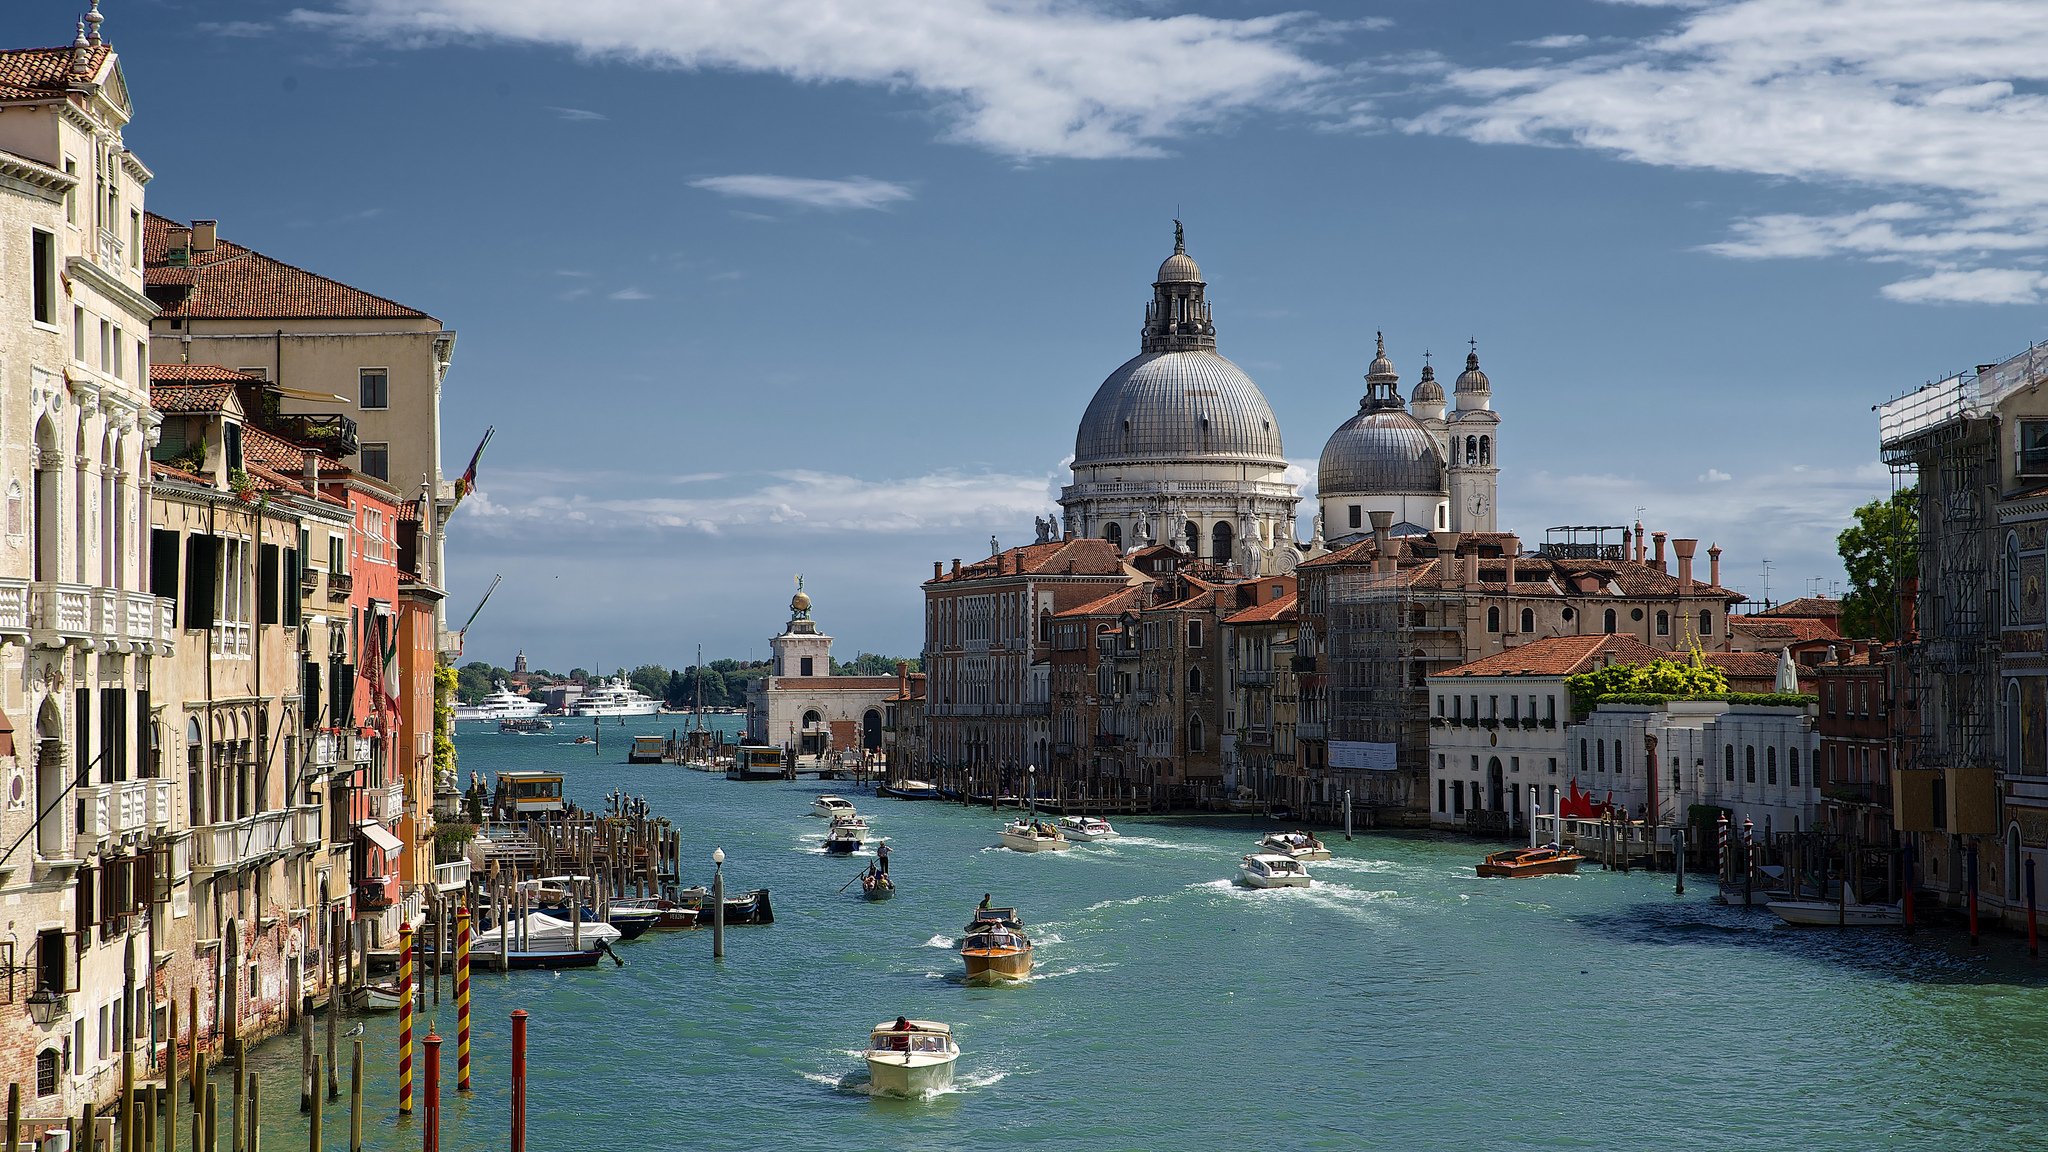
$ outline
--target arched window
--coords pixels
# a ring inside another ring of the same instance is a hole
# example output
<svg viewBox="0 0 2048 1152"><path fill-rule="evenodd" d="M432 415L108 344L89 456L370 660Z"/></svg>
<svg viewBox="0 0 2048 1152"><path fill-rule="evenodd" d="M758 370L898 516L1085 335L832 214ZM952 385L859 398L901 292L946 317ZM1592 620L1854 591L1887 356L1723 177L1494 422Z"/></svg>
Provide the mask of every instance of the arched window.
<svg viewBox="0 0 2048 1152"><path fill-rule="evenodd" d="M1501 614L1498 606L1492 606L1487 609L1487 631L1491 633L1498 633L1501 629Z"/></svg>
<svg viewBox="0 0 2048 1152"><path fill-rule="evenodd" d="M1702 609L1699 615L1699 623L1698 634L1702 639L1712 635L1712 620L1711 611Z"/></svg>
<svg viewBox="0 0 2048 1152"><path fill-rule="evenodd" d="M1670 616L1667 610L1659 610L1656 614L1656 634L1662 636L1668 636L1670 632Z"/></svg>
<svg viewBox="0 0 2048 1152"><path fill-rule="evenodd" d="M1479 440L1478 463L1482 466L1491 465L1490 436L1481 436Z"/></svg>
<svg viewBox="0 0 2048 1152"><path fill-rule="evenodd" d="M1588 741L1582 738L1579 744L1579 768L1582 773L1586 771L1590 767L1588 754Z"/></svg>
<svg viewBox="0 0 2048 1152"><path fill-rule="evenodd" d="M1617 629L1617 619L1615 610L1610 608L1605 611L1604 616L1604 631L1609 634L1615 633Z"/></svg>
<svg viewBox="0 0 2048 1152"><path fill-rule="evenodd" d="M1766 784L1775 786L1778 782L1777 750L1774 746L1766 748Z"/></svg>
<svg viewBox="0 0 2048 1152"><path fill-rule="evenodd" d="M1735 778L1735 753L1732 745L1724 746L1724 781L1732 783Z"/></svg>
<svg viewBox="0 0 2048 1152"><path fill-rule="evenodd" d="M36 1092L39 1097L52 1095L57 1092L59 1067L59 1051L55 1048L45 1048L38 1052L36 1059Z"/></svg>
<svg viewBox="0 0 2048 1152"><path fill-rule="evenodd" d="M1606 746L1604 742L1595 746L1597 762L1597 770L1604 773L1606 769Z"/></svg>
<svg viewBox="0 0 2048 1152"><path fill-rule="evenodd" d="M1467 465L1476 465L1478 461L1478 441L1476 436L1467 436L1465 447Z"/></svg>
<svg viewBox="0 0 2048 1152"><path fill-rule="evenodd" d="M1791 747L1788 751L1788 785L1795 788L1800 787L1800 763L1799 750Z"/></svg>
<svg viewBox="0 0 2048 1152"><path fill-rule="evenodd" d="M2006 613L2005 622L2009 625L2017 624L2020 618L2021 594L2021 581L2019 544L2016 533L2008 532L2005 543L2005 591Z"/></svg>
<svg viewBox="0 0 2048 1152"><path fill-rule="evenodd" d="M808 729L817 727L822 724L822 716L817 710L807 710L802 716L802 727Z"/></svg>
<svg viewBox="0 0 2048 1152"><path fill-rule="evenodd" d="M2017 680L2010 679L2006 681L2005 698L2005 716L2006 772L2015 774L2019 772L2023 753L2020 693Z"/></svg>
<svg viewBox="0 0 2048 1152"><path fill-rule="evenodd" d="M1757 780L1756 748L1751 745L1745 747L1745 783L1754 784Z"/></svg>
<svg viewBox="0 0 2048 1152"><path fill-rule="evenodd" d="M1201 534L1197 525L1192 522L1184 524L1183 535L1186 545L1185 550L1191 558L1199 555L1201 538Z"/></svg>
<svg viewBox="0 0 2048 1152"><path fill-rule="evenodd" d="M1212 533L1212 559L1219 564L1228 563L1234 558L1234 532L1229 523L1220 521L1214 525Z"/></svg>
<svg viewBox="0 0 2048 1152"><path fill-rule="evenodd" d="M1199 694L1202 690L1202 675L1200 667L1191 667L1188 672L1187 683L1190 695Z"/></svg>
<svg viewBox="0 0 2048 1152"><path fill-rule="evenodd" d="M1188 750L1192 753L1205 752L1204 731L1203 726L1199 717L1193 717L1188 722Z"/></svg>
<svg viewBox="0 0 2048 1152"><path fill-rule="evenodd" d="M1521 611L1520 618L1520 631L1524 634L1531 634L1534 630L1534 618L1533 609L1524 607Z"/></svg>
<svg viewBox="0 0 2048 1152"><path fill-rule="evenodd" d="M1111 521L1105 528L1103 532L1103 538L1121 551L1123 542L1123 536L1120 524Z"/></svg>

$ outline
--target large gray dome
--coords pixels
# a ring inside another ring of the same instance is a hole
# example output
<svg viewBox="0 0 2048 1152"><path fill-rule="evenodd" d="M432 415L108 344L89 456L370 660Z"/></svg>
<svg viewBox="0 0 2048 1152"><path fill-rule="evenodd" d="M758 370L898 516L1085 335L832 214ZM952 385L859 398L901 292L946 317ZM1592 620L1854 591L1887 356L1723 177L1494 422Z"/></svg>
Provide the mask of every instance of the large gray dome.
<svg viewBox="0 0 2048 1152"><path fill-rule="evenodd" d="M1077 434L1074 466L1192 460L1253 463L1277 470L1286 468L1279 430L1268 402L1253 381L1232 362L1211 350L1142 353L1121 366L1103 382L1086 410Z"/></svg>
<svg viewBox="0 0 2048 1152"><path fill-rule="evenodd" d="M1398 407L1364 408L1334 432L1321 454L1318 472L1318 495L1324 497L1343 495L1436 494L1444 493L1443 463L1431 434L1410 414Z"/></svg>

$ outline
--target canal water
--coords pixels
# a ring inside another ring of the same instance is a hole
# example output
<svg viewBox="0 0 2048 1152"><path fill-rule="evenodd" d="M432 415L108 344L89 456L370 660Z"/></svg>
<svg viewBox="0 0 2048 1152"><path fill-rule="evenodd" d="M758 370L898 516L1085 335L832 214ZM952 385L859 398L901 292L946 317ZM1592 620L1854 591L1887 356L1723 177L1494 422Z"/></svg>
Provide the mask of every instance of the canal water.
<svg viewBox="0 0 2048 1152"><path fill-rule="evenodd" d="M675 718L644 718L607 726L600 749L464 725L457 740L463 772L544 766L565 769L572 798L593 808L614 788L642 795L683 829L693 880L710 881L712 848L724 848L729 889L772 888L776 924L728 929L726 960L712 962L709 930L651 935L617 948L626 965L564 974L478 972L473 980L476 1093L444 1102L443 1148L463 1152L506 1146L510 1010L531 1013L529 1148L629 1152L660 1146L714 1149L1204 1148L2009 1148L2041 1145L2048 1134L2040 1069L2048 1065L2048 989L2017 943L1990 939L1978 950L1954 934L1794 930L1694 891L1675 897L1669 874L1611 873L1505 881L1474 878L1478 844L1421 835L1326 835L1336 853L1309 890L1255 892L1232 885L1237 861L1272 824L1261 820L1121 819L1123 840L1030 856L993 848L999 817L957 805L854 798L891 845L900 896L871 906L842 888L863 864L821 854L822 821L806 814L818 783L738 783L670 766L625 766L626 735L669 731ZM925 1103L869 1097L857 1055L871 1026L901 1014L950 1022L963 1049L956 1093ZM1038 941L1036 976L1023 987L965 987L952 946L982 893L1018 909ZM380 1151L419 1148L418 1123L396 1121L396 1018L367 1016L367 1146ZM306 1147L293 1087L299 1047L289 1038L259 1048L268 1149ZM454 1085L453 995L423 1009L447 1036L445 1082ZM346 1070L341 1101L327 1110L328 1145L346 1147Z"/></svg>

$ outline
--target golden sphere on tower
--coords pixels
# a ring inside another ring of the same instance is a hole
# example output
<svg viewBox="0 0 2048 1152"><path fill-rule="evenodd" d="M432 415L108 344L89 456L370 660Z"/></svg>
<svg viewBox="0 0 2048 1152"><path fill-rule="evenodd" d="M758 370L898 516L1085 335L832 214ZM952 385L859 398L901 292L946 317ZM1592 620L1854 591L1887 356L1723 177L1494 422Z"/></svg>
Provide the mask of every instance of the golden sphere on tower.
<svg viewBox="0 0 2048 1152"><path fill-rule="evenodd" d="M811 600L807 593L799 591L791 598L790 606L792 611L799 613L808 612L811 607Z"/></svg>

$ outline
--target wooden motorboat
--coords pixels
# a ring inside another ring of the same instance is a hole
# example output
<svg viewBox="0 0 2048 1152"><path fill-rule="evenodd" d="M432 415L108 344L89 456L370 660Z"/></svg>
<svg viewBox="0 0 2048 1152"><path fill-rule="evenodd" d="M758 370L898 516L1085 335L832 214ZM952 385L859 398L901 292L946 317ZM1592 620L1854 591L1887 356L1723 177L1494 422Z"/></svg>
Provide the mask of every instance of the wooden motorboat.
<svg viewBox="0 0 2048 1152"><path fill-rule="evenodd" d="M878 872L871 868L861 876L862 897L867 901L884 901L892 898L896 890L892 880L885 874Z"/></svg>
<svg viewBox="0 0 2048 1152"><path fill-rule="evenodd" d="M964 961L968 980L985 982L1023 979L1029 976L1033 962L1033 945L1022 929L1014 908L980 908L966 929L959 951Z"/></svg>
<svg viewBox="0 0 2048 1152"><path fill-rule="evenodd" d="M1002 847L1022 852L1062 851L1071 847L1071 843L1058 827L1050 823L1034 820L1015 820L1006 825L999 836Z"/></svg>
<svg viewBox="0 0 2048 1152"><path fill-rule="evenodd" d="M659 897L624 898L613 902L610 907L615 914L622 910L646 910L656 913L657 918L652 926L656 929L685 929L697 926L699 918L699 911L668 899Z"/></svg>
<svg viewBox="0 0 2048 1152"><path fill-rule="evenodd" d="M1852 888L1842 892L1840 899L1779 899L1768 902L1766 907L1788 924L1799 926L1882 927L1902 926L1904 922L1903 904L1875 904L1858 902Z"/></svg>
<svg viewBox="0 0 2048 1152"><path fill-rule="evenodd" d="M1246 854L1242 859L1239 876L1240 882L1250 887L1264 889L1312 886L1312 879L1304 865L1294 857L1277 853Z"/></svg>
<svg viewBox="0 0 2048 1152"><path fill-rule="evenodd" d="M833 819L843 815L856 815L856 806L844 797L836 795L820 795L814 800L811 811L812 815Z"/></svg>
<svg viewBox="0 0 2048 1152"><path fill-rule="evenodd" d="M1332 854L1320 840L1311 834L1298 830L1290 832L1278 832L1267 835L1260 841L1259 852L1284 855L1300 861L1318 861L1332 859Z"/></svg>
<svg viewBox="0 0 2048 1152"><path fill-rule="evenodd" d="M774 920L768 889L764 888L736 895L728 894L725 899L724 923L728 926L738 924L771 924ZM700 886L679 891L674 898L677 902L698 911L700 923L710 918L708 890Z"/></svg>
<svg viewBox="0 0 2048 1152"><path fill-rule="evenodd" d="M1586 858L1575 850L1547 847L1513 849L1492 853L1475 867L1479 877L1513 877L1564 874L1574 874L1579 864Z"/></svg>
<svg viewBox="0 0 2048 1152"><path fill-rule="evenodd" d="M1072 815L1061 817L1054 826L1069 840L1077 842L1096 842L1115 838L1120 835L1107 820L1097 817Z"/></svg>
<svg viewBox="0 0 2048 1152"><path fill-rule="evenodd" d="M349 992L350 1005L358 1011L373 1012L395 1011L399 1009L401 996L397 984L389 982L363 984Z"/></svg>
<svg viewBox="0 0 2048 1152"><path fill-rule="evenodd" d="M903 779L890 783L879 784L876 789L876 795L907 800L923 800L938 799L940 790L935 784L913 779Z"/></svg>
<svg viewBox="0 0 2048 1152"><path fill-rule="evenodd" d="M870 1091L874 1094L920 1099L949 1091L953 1083L953 1071L960 1052L947 1024L931 1021L901 1019L876 1025L864 1056L870 1072Z"/></svg>
<svg viewBox="0 0 2048 1152"><path fill-rule="evenodd" d="M656 927L663 916L661 910L628 907L613 904L608 907L606 922L612 927L618 929L623 940L634 940Z"/></svg>

